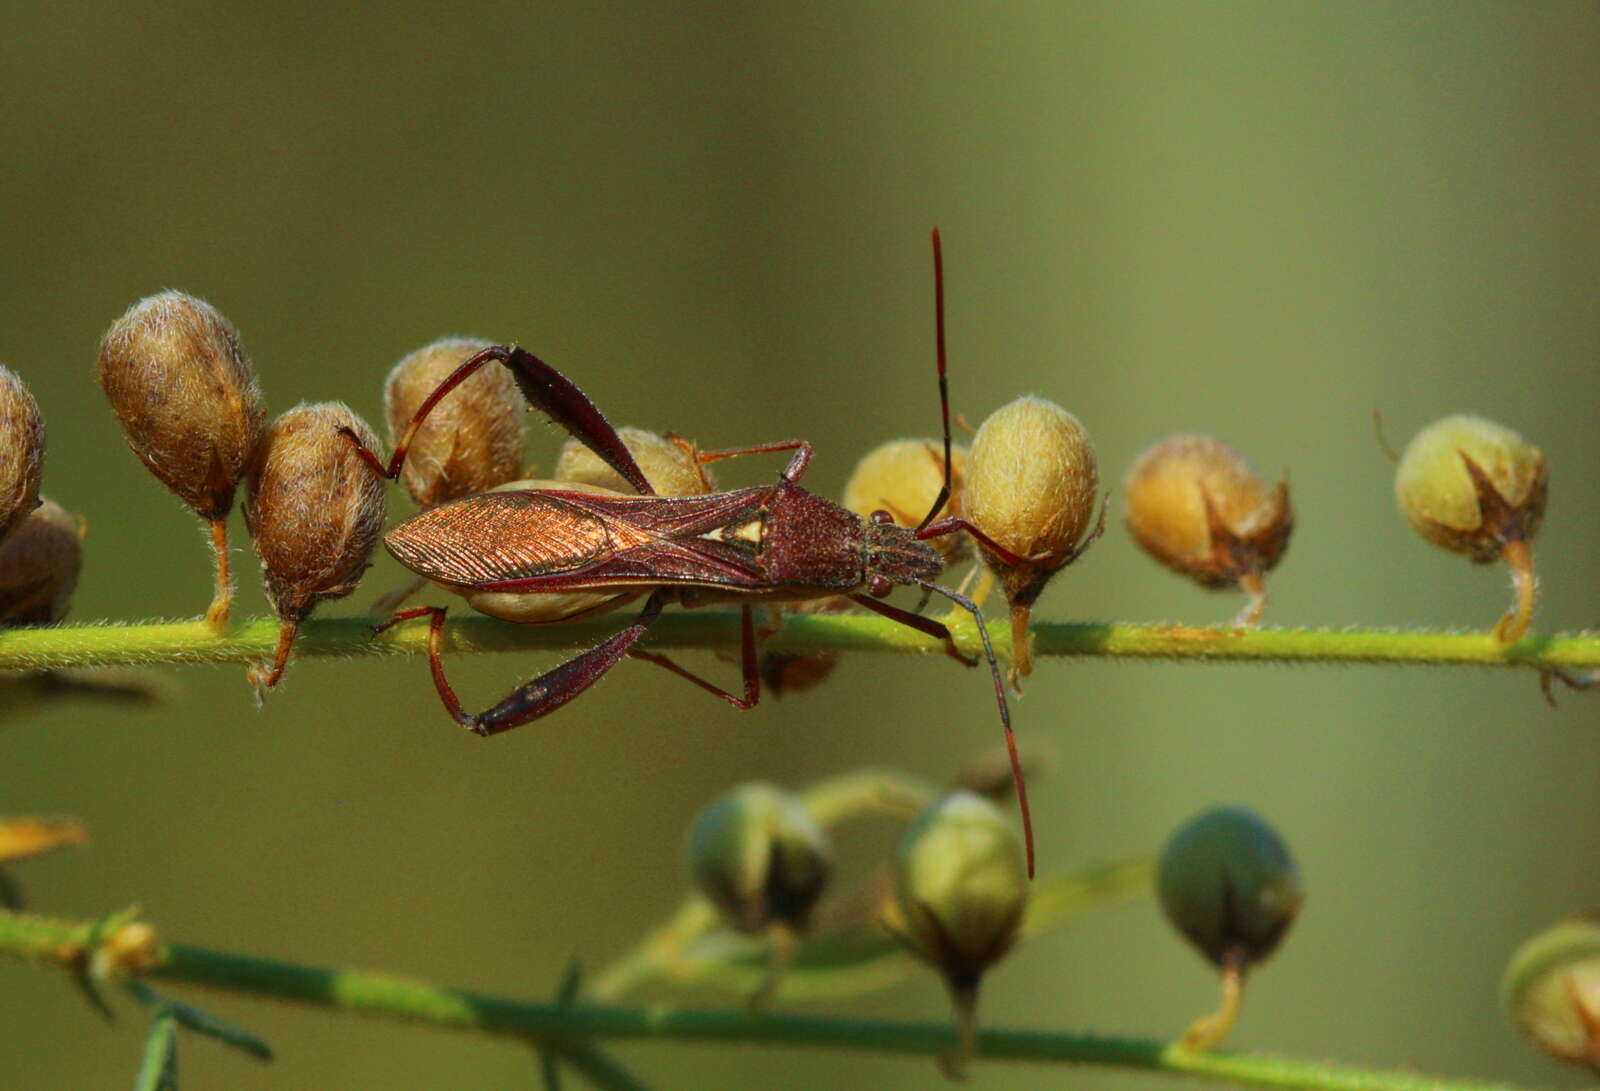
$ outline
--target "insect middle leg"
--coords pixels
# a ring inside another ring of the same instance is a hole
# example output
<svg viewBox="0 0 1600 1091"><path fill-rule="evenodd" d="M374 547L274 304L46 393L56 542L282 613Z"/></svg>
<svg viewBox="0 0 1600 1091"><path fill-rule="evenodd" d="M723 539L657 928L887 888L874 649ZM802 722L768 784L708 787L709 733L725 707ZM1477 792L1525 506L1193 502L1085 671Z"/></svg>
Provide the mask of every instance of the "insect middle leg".
<svg viewBox="0 0 1600 1091"><path fill-rule="evenodd" d="M966 655L960 651L948 627L938 621L865 595L851 594L849 598L857 604L890 619L898 622L943 642L948 655L969 667L977 665L977 659Z"/></svg>
<svg viewBox="0 0 1600 1091"><path fill-rule="evenodd" d="M747 710L754 708L760 701L760 675L757 653L757 643L752 608L747 605L742 607L741 632L741 659L744 693L742 698L723 689L682 667L665 655L635 648L628 652L630 656L662 667L708 692L725 700L738 709Z"/></svg>
<svg viewBox="0 0 1600 1091"><path fill-rule="evenodd" d="M739 456L788 450L795 450L795 454L781 475L791 483L796 482L803 476L813 455L811 443L803 440L789 440L737 448L698 453L696 457L701 464L705 464Z"/></svg>
<svg viewBox="0 0 1600 1091"><path fill-rule="evenodd" d="M651 595L634 622L599 644L530 681L484 712L468 714L444 674L441 655L446 609L427 605L399 612L376 630L380 632L401 621L428 615L430 619L428 650L429 664L440 699L455 720L479 736L492 736L550 714L586 690L630 651L660 614L665 601L660 592Z"/></svg>

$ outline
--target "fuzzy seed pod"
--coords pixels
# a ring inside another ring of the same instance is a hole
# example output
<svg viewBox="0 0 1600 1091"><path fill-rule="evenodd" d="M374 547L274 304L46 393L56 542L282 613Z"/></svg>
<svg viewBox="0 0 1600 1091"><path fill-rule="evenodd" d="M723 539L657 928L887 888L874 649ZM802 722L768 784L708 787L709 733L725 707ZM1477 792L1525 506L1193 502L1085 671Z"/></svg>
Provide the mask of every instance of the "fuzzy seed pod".
<svg viewBox="0 0 1600 1091"><path fill-rule="evenodd" d="M263 572L267 595L283 625L275 663L261 686L270 689L281 676L297 626L319 602L351 594L368 565L384 519L385 482L364 463L340 427L350 428L369 448L376 445L376 435L362 419L342 403L301 404L280 416L269 429L260 458L250 477L244 513Z"/></svg>
<svg viewBox="0 0 1600 1091"><path fill-rule="evenodd" d="M689 441L672 434L664 435L634 427L618 428L618 435L658 494L664 496L702 495L714 491L714 480L699 459L696 447ZM635 488L586 446L570 437L562 447L553 476L557 481L584 483L627 495L637 495Z"/></svg>
<svg viewBox="0 0 1600 1091"><path fill-rule="evenodd" d="M1394 487L1401 510L1417 532L1436 546L1467 555L1474 563L1487 563L1503 558L1512 569L1517 592L1516 605L1500 621L1495 634L1503 641L1514 642L1526 632L1533 610L1537 588L1529 545L1543 519L1549 475L1543 453L1510 429L1475 415L1454 415L1437 421L1420 431L1407 446L1398 463Z"/></svg>
<svg viewBox="0 0 1600 1091"><path fill-rule="evenodd" d="M1010 605L1013 631L1012 681L1032 672L1027 632L1032 606L1052 576L1082 553L1101 531L1090 529L1098 484L1097 462L1088 434L1075 416L1050 401L1027 395L1001 408L984 421L974 438L966 476L963 502L968 520L989 542L979 541L980 552L1002 587Z"/></svg>
<svg viewBox="0 0 1600 1091"><path fill-rule="evenodd" d="M40 503L39 491L46 441L45 424L37 403L23 381L6 367L0 365L0 541L4 541Z"/></svg>
<svg viewBox="0 0 1600 1091"><path fill-rule="evenodd" d="M257 379L233 327L208 303L180 292L168 291L142 299L112 325L100 343L97 377L136 457L168 488L211 525L217 587L206 618L215 628L226 624L231 609L232 587L228 562L226 518L232 507L237 487L249 471L262 440L266 412Z"/></svg>
<svg viewBox="0 0 1600 1091"><path fill-rule="evenodd" d="M760 932L775 924L803 931L830 875L832 850L827 836L796 796L765 782L751 782L735 788L714 799L696 817L687 835L686 852L689 869L697 888L716 906L730 925L743 932Z"/></svg>
<svg viewBox="0 0 1600 1091"><path fill-rule="evenodd" d="M974 1050L976 1033L975 1007L979 984L984 973L1007 953L1020 934L1029 895L1028 870L1020 837L996 805L968 791L956 791L934 802L911 823L898 845L893 861L895 900L884 921L902 944L944 976L954 999L961 1042L961 1053L947 1061L947 1069L957 1071Z"/></svg>
<svg viewBox="0 0 1600 1091"><path fill-rule="evenodd" d="M1539 1047L1557 1058L1600 1072L1600 911L1589 910L1558 924L1525 942L1514 954L1503 978L1502 999L1507 1009L1524 1033Z"/></svg>
<svg viewBox="0 0 1600 1091"><path fill-rule="evenodd" d="M0 546L0 626L54 624L65 618L82 564L82 541L86 529L82 520L46 498Z"/></svg>
<svg viewBox="0 0 1600 1091"><path fill-rule="evenodd" d="M843 490L843 506L866 520L877 510L887 510L899 526L918 527L944 484L942 440L901 439L885 442L866 454L856 465ZM951 446L951 495L933 518L960 517L963 513L962 499L968 451L963 445ZM967 536L956 532L927 540L943 554L947 568L968 555Z"/></svg>
<svg viewBox="0 0 1600 1091"><path fill-rule="evenodd" d="M1265 604L1266 594L1262 576L1281 559L1294 524L1286 479L1274 487L1257 477L1235 451L1208 435L1180 434L1161 441L1140 454L1129 470L1124 483L1127 527L1141 547L1158 562L1208 588L1243 587L1252 598L1238 622L1253 626Z"/></svg>
<svg viewBox="0 0 1600 1091"><path fill-rule="evenodd" d="M1251 967L1271 954L1293 922L1304 900L1297 871L1286 845L1269 825L1248 809L1219 807L1200 814L1175 832L1166 845L1158 865L1157 884L1161 904L1168 919L1222 974L1222 1003L1219 1012L1196 1021L1185 1035L1185 1043L1196 1048L1209 1048L1221 1042L1238 1016L1245 976Z"/></svg>
<svg viewBox="0 0 1600 1091"><path fill-rule="evenodd" d="M412 438L401 478L414 501L423 509L500 485L519 476L524 441L525 402L509 369L493 365L482 367L439 402ZM491 343L480 339L445 338L419 349L397 362L385 381L384 396L391 445L397 444L424 400L461 364Z"/></svg>

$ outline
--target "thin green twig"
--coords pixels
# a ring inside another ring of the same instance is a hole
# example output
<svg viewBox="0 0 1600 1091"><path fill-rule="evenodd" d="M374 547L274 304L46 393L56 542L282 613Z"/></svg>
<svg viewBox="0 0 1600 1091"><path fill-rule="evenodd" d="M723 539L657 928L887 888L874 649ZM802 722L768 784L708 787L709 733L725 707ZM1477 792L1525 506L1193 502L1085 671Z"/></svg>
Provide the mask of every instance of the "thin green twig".
<svg viewBox="0 0 1600 1091"><path fill-rule="evenodd" d="M1158 624L1063 622L1034 627L1034 655L1183 660L1455 665L1577 670L1600 668L1600 634L1531 635L1507 647L1486 631L1271 629L1200 628ZM279 637L276 620L259 618L239 623L220 636L199 621L20 629L0 631L0 672L163 663L246 663L270 656ZM850 615L792 615L765 646L778 651L832 650L943 653L939 642L886 618ZM478 616L452 618L446 629L445 654L582 647L594 643L619 624L605 619L546 626L520 626ZM426 650L427 626L425 621L406 623L376 638L365 618L319 618L304 622L295 645L295 657L417 654ZM740 634L738 614L726 611L681 611L663 616L651 629L647 643L658 648L737 647ZM949 624L963 651L980 652L974 625L952 617ZM1010 627L1001 621L991 626L991 637L1002 652L1009 647Z"/></svg>
<svg viewBox="0 0 1600 1091"><path fill-rule="evenodd" d="M957 1046L953 1028L940 1024L779 1014L752 1015L742 1009L666 1009L531 1002L447 988L390 975L304 965L177 944L163 945L148 970L151 977L327 1008L429 1024L438 1027L561 1043L593 1038L811 1047L938 1058ZM977 1057L995 1060L1078 1063L1147 1071L1270 1088L1316 1091L1486 1091L1507 1086L1431 1078L1407 1072L1386 1072L1258 1055L1194 1052L1164 1041L1056 1032L990 1029L979 1035ZM0 912L0 949L37 960L75 965L84 960L82 946L94 932L91 924Z"/></svg>

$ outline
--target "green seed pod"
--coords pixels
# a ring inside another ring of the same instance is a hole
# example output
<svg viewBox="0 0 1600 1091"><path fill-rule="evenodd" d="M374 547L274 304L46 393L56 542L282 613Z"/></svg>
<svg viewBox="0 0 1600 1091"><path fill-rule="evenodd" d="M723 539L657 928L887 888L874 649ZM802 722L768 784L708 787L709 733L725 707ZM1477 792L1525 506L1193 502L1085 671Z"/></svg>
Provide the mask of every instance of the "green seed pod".
<svg viewBox="0 0 1600 1091"><path fill-rule="evenodd" d="M865 520L878 510L888 511L898 525L912 527L919 525L943 486L945 469L941 441L918 439L898 439L881 444L859 460L844 488L842 505ZM959 517L963 514L962 499L968 451L965 446L951 446L951 495L934 518ZM943 554L947 568L969 554L966 534L946 534L927 541Z"/></svg>
<svg viewBox="0 0 1600 1091"><path fill-rule="evenodd" d="M44 420L35 399L20 378L6 367L0 365L0 541L4 541L40 504L39 490L44 458L46 436Z"/></svg>
<svg viewBox="0 0 1600 1091"><path fill-rule="evenodd" d="M663 435L640 428L625 426L616 431L659 496L701 495L714 491L714 481L699 459L695 444L673 434ZM634 487L586 446L575 439L567 439L562 447L553 476L559 482L576 482L595 486L626 495L638 495Z"/></svg>
<svg viewBox="0 0 1600 1091"><path fill-rule="evenodd" d="M135 454L163 484L211 525L217 587L206 619L217 628L228 622L233 590L228 565L226 518L232 507L236 489L249 470L262 440L266 413L256 375L233 327L207 302L173 290L142 299L112 325L103 338L98 354L98 378Z"/></svg>
<svg viewBox="0 0 1600 1091"><path fill-rule="evenodd" d="M1251 811L1243 808L1218 807L1204 812L1180 828L1167 843L1158 866L1158 892L1168 920L1217 967L1252 965L1266 958L1276 948L1304 901L1297 872L1287 847L1271 827Z"/></svg>
<svg viewBox="0 0 1600 1091"><path fill-rule="evenodd" d="M0 546L0 626L55 624L65 617L78 580L82 561L82 541L86 529L82 520L46 498Z"/></svg>
<svg viewBox="0 0 1600 1091"><path fill-rule="evenodd" d="M894 903L884 922L904 946L943 975L955 1001L961 1046L958 1056L946 1060L947 1071L957 1072L974 1050L976 1035L975 1007L979 984L984 973L1007 953L1020 934L1029 895L1029 881L1022 840L996 805L969 791L955 791L932 803L909 825L893 857Z"/></svg>
<svg viewBox="0 0 1600 1091"><path fill-rule="evenodd" d="M427 508L499 485L519 476L524 442L525 402L509 369L500 365L483 366L441 400L412 437L401 479L418 507ZM389 373L383 389L391 447L397 443L425 399L461 364L491 343L482 339L450 338L438 340L404 357Z"/></svg>
<svg viewBox="0 0 1600 1091"><path fill-rule="evenodd" d="M965 480L963 503L969 521L1004 554L979 539L979 550L1004 591L1011 609L1013 636L1011 671L1013 681L1032 672L1027 632L1032 606L1053 574L1077 558L1099 534L1101 529L1090 530L1098 481L1097 461L1089 437L1077 418L1054 403L1028 395L1003 406L982 423L974 439Z"/></svg>
<svg viewBox="0 0 1600 1091"><path fill-rule="evenodd" d="M1413 438L1400 458L1395 477L1396 496L1403 514L1422 537L1442 548L1467 555L1474 563L1487 563L1504 558L1512 569L1517 592L1516 605L1495 627L1498 638L1512 643L1526 633L1538 592L1529 544L1543 521L1549 474L1542 452L1512 430L1481 417L1455 414L1428 425Z"/></svg>
<svg viewBox="0 0 1600 1091"><path fill-rule="evenodd" d="M1274 487L1257 477L1235 451L1210 436L1195 434L1173 435L1146 449L1133 463L1123 483L1127 528L1141 547L1160 563L1208 588L1243 587L1252 598L1238 622L1250 626L1257 622L1267 599L1262 576L1280 561L1294 524L1286 479Z"/></svg>
<svg viewBox="0 0 1600 1091"><path fill-rule="evenodd" d="M1502 1001L1518 1025L1539 1047L1557 1058L1600 1072L1600 911L1590 910L1562 922L1525 942L1512 956L1502 983Z"/></svg>
<svg viewBox="0 0 1600 1091"><path fill-rule="evenodd" d="M370 470L340 428L349 427L369 448L377 445L376 435L364 421L341 402L299 405L277 418L267 435L261 456L250 477L244 513L263 572L267 595L282 624L279 647L270 674L253 669L251 679L260 689L271 688L281 677L296 629L319 602L351 594L369 562L384 519L385 481Z"/></svg>
<svg viewBox="0 0 1600 1091"><path fill-rule="evenodd" d="M694 819L685 844L688 867L696 885L733 928L747 932L761 932L776 924L803 932L830 875L832 850L827 836L794 795L767 783L753 782L736 787L713 800Z"/></svg>

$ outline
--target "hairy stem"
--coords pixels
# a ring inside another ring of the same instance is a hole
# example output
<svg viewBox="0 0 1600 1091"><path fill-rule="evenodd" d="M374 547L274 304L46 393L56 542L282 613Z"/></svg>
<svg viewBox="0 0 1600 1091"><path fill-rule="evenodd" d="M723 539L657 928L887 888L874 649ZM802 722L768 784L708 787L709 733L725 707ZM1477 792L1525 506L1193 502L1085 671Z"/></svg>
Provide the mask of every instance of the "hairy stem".
<svg viewBox="0 0 1600 1091"><path fill-rule="evenodd" d="M740 1009L668 1009L531 1002L441 987L396 976L305 965L175 944L162 944L146 972L151 977L337 1010L424 1023L445 1028L563 1043L595 1038L812 1047L938 1058L957 1048L956 1030L945 1024L774 1014L753 1016ZM1043 1063L1063 1062L1152 1071L1261 1087L1326 1091L1485 1091L1498 1085L1424 1077L1410 1072L1385 1072L1266 1056L1201 1052L1158 1040L1037 1031L986 1029L977 1034L975 1058ZM80 966L96 930L93 924L0 912L0 949L37 961Z"/></svg>
<svg viewBox="0 0 1600 1091"><path fill-rule="evenodd" d="M1565 670L1600 668L1600 634L1531 635L1509 646L1487 631L1267 629L1248 630L1126 623L1065 622L1037 624L1032 629L1036 657L1081 656L1134 659L1456 665ZM256 617L220 634L198 621L0 630L0 672L158 663L248 663L273 655L280 630L276 619ZM859 651L944 653L940 643L892 620L872 616L791 614L765 646L772 651ZM618 627L615 619L525 627L479 616L453 618L445 628L445 654L584 647L592 644ZM303 622L293 650L295 657L419 654L426 651L427 623L403 624L377 637L363 618L313 619ZM660 649L738 647L740 638L739 614L725 611L685 611L666 614L651 628L646 644ZM981 651L972 622L953 616L946 620L962 650L973 655ZM1011 626L1005 621L992 623L989 630L997 648L1009 648Z"/></svg>

